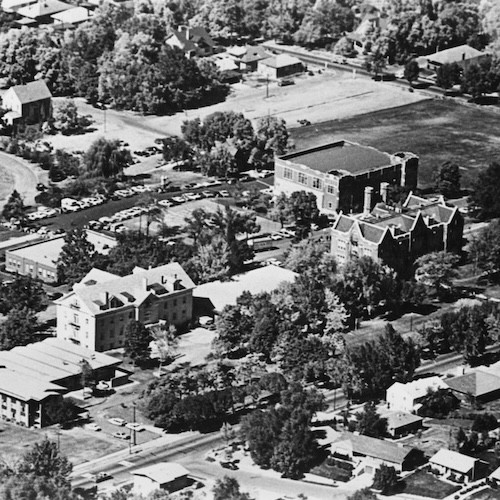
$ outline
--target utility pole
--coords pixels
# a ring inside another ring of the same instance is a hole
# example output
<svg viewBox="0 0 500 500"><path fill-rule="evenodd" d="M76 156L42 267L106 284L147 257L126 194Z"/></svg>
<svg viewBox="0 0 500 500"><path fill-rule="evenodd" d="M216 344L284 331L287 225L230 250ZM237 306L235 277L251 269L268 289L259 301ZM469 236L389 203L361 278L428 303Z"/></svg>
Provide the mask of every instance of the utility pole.
<svg viewBox="0 0 500 500"><path fill-rule="evenodd" d="M135 425L136 421L136 405L137 404L133 403L133 422ZM136 444L136 430L134 425L133 434L133 446L137 445Z"/></svg>
<svg viewBox="0 0 500 500"><path fill-rule="evenodd" d="M269 77L267 74L266 79L266 98L270 97L269 96Z"/></svg>

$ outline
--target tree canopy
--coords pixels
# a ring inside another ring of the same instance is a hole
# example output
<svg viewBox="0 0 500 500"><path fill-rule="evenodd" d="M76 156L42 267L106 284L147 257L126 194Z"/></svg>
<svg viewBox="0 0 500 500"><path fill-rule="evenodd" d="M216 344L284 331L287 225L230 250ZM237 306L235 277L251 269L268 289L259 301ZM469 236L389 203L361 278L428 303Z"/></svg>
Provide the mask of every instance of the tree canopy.
<svg viewBox="0 0 500 500"><path fill-rule="evenodd" d="M86 230L81 228L77 228L66 233L63 246L57 262L57 269L58 281L61 283L68 283L73 284L78 282L91 270L93 266L95 250L93 244L88 241Z"/></svg>

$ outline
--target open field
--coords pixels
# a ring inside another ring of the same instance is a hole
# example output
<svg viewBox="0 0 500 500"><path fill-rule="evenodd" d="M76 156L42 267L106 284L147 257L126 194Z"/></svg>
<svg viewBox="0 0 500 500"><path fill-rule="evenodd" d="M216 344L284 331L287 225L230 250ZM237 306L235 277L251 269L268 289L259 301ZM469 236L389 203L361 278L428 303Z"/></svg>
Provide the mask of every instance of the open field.
<svg viewBox="0 0 500 500"><path fill-rule="evenodd" d="M463 169L463 185L469 185L476 169L488 165L491 161L500 160L500 139L497 133L500 122L500 114L493 109L477 106L461 105L449 100L432 99L399 107L377 111L356 117L326 122L317 125L292 130L292 136L298 149L314 146L341 139L347 139L391 153L402 151L411 151L420 157L419 181L421 188L431 185L433 173L439 165L446 161L456 161Z"/></svg>
<svg viewBox="0 0 500 500"><path fill-rule="evenodd" d="M171 116L143 116L133 112L97 109L87 104L81 98L75 101L81 114L90 115L93 120L91 128L96 130L81 135L69 136L58 135L45 137L56 147L71 150L85 150L97 138L105 135L108 139L120 139L130 144L131 150L142 149L153 144L154 139L171 134L180 134L180 127L184 120L204 117L216 111L238 111L254 121L269 115L282 117L286 120L289 127L297 126L297 119L307 119L313 123L336 119L346 118L369 112L419 101L426 97L417 92L411 93L397 86L372 81L370 78L358 76L354 79L351 74L341 71L329 70L320 74L316 71L313 77L305 74L295 78L295 85L279 87L276 82L269 82L269 94L266 98L266 80L259 80L253 75L250 84L238 83L231 86L231 93L225 101L214 105L178 113ZM57 98L53 100L55 107L61 99Z"/></svg>
<svg viewBox="0 0 500 500"><path fill-rule="evenodd" d="M438 479L432 474L420 470L410 475L405 478L405 486L404 493L439 499L445 498L447 496L460 489L460 486L447 483Z"/></svg>

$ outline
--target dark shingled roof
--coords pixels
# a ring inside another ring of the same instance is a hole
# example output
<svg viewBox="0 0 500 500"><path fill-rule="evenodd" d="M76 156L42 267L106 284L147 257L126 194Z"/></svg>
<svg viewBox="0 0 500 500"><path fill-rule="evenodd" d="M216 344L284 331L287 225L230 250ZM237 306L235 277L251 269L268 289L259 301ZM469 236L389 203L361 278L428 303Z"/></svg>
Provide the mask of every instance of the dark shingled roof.
<svg viewBox="0 0 500 500"><path fill-rule="evenodd" d="M269 57L269 55L262 46L249 46L246 52L241 59L242 62L247 63L258 61L265 59Z"/></svg>
<svg viewBox="0 0 500 500"><path fill-rule="evenodd" d="M331 445L332 452L340 443L350 444L354 454L362 455L401 465L409 454L412 452L412 448L406 447L387 441L362 435L357 435L347 432Z"/></svg>
<svg viewBox="0 0 500 500"><path fill-rule="evenodd" d="M208 45L208 46L213 47L214 43L207 31L202 27L192 27L187 30L175 31L172 32L172 36L175 36L183 46L185 51L192 51L197 49L197 45L202 41Z"/></svg>
<svg viewBox="0 0 500 500"><path fill-rule="evenodd" d="M363 237L367 240L376 243L380 242L384 234L385 229L377 226L373 224L368 224L362 221L358 221L359 226ZM340 215L334 227L335 230L346 233L350 231L356 220L348 216Z"/></svg>
<svg viewBox="0 0 500 500"><path fill-rule="evenodd" d="M30 82L24 85L18 85L11 87L17 96L20 102L24 104L50 98L52 97L52 95L46 84L44 80L35 80L37 81Z"/></svg>
<svg viewBox="0 0 500 500"><path fill-rule="evenodd" d="M464 394L471 394L475 397L479 397L500 390L500 378L492 374L480 371L475 371L470 373L449 379L445 379L445 382L451 389Z"/></svg>
<svg viewBox="0 0 500 500"><path fill-rule="evenodd" d="M339 141L339 142L328 144L320 147L292 153L284 156L282 158L290 161L324 173L334 173L339 170L341 174L357 174L381 167L391 165L391 156L387 153L379 151L374 148L360 145L346 141Z"/></svg>

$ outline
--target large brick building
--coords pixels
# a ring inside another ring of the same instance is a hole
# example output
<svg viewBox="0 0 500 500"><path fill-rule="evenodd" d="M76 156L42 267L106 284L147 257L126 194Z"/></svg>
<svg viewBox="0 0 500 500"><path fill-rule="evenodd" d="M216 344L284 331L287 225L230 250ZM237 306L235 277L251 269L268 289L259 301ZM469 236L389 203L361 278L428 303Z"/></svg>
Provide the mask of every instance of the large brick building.
<svg viewBox="0 0 500 500"><path fill-rule="evenodd" d="M363 215L357 217L340 214L332 228L331 251L341 265L353 257L370 256L373 260L383 263L404 274L411 272L413 263L417 258L427 253L444 250L454 252L461 252L463 236L463 218L456 207L448 207L443 198L429 200L410 194L402 207L397 209L380 202L370 213L371 188L366 189L365 210Z"/></svg>
<svg viewBox="0 0 500 500"><path fill-rule="evenodd" d="M370 147L363 146L349 141L342 140L310 149L291 153L275 158L275 177L274 192L278 195L282 193L289 195L296 191L307 191L316 194L319 210L326 212L344 211L344 213L359 212L363 205L364 189L368 186L373 188L372 203L383 197L380 188L389 184L415 189L417 185L419 158L411 153L403 153L389 154Z"/></svg>
<svg viewBox="0 0 500 500"><path fill-rule="evenodd" d="M135 319L145 324L154 324L162 321L178 326L188 323L192 318L192 292L195 285L178 263L171 263L151 269L135 268L132 274L122 277L96 269L91 270L84 279L73 287L73 291L56 301L57 309L57 337L96 351L103 351L124 346L126 325Z"/></svg>

